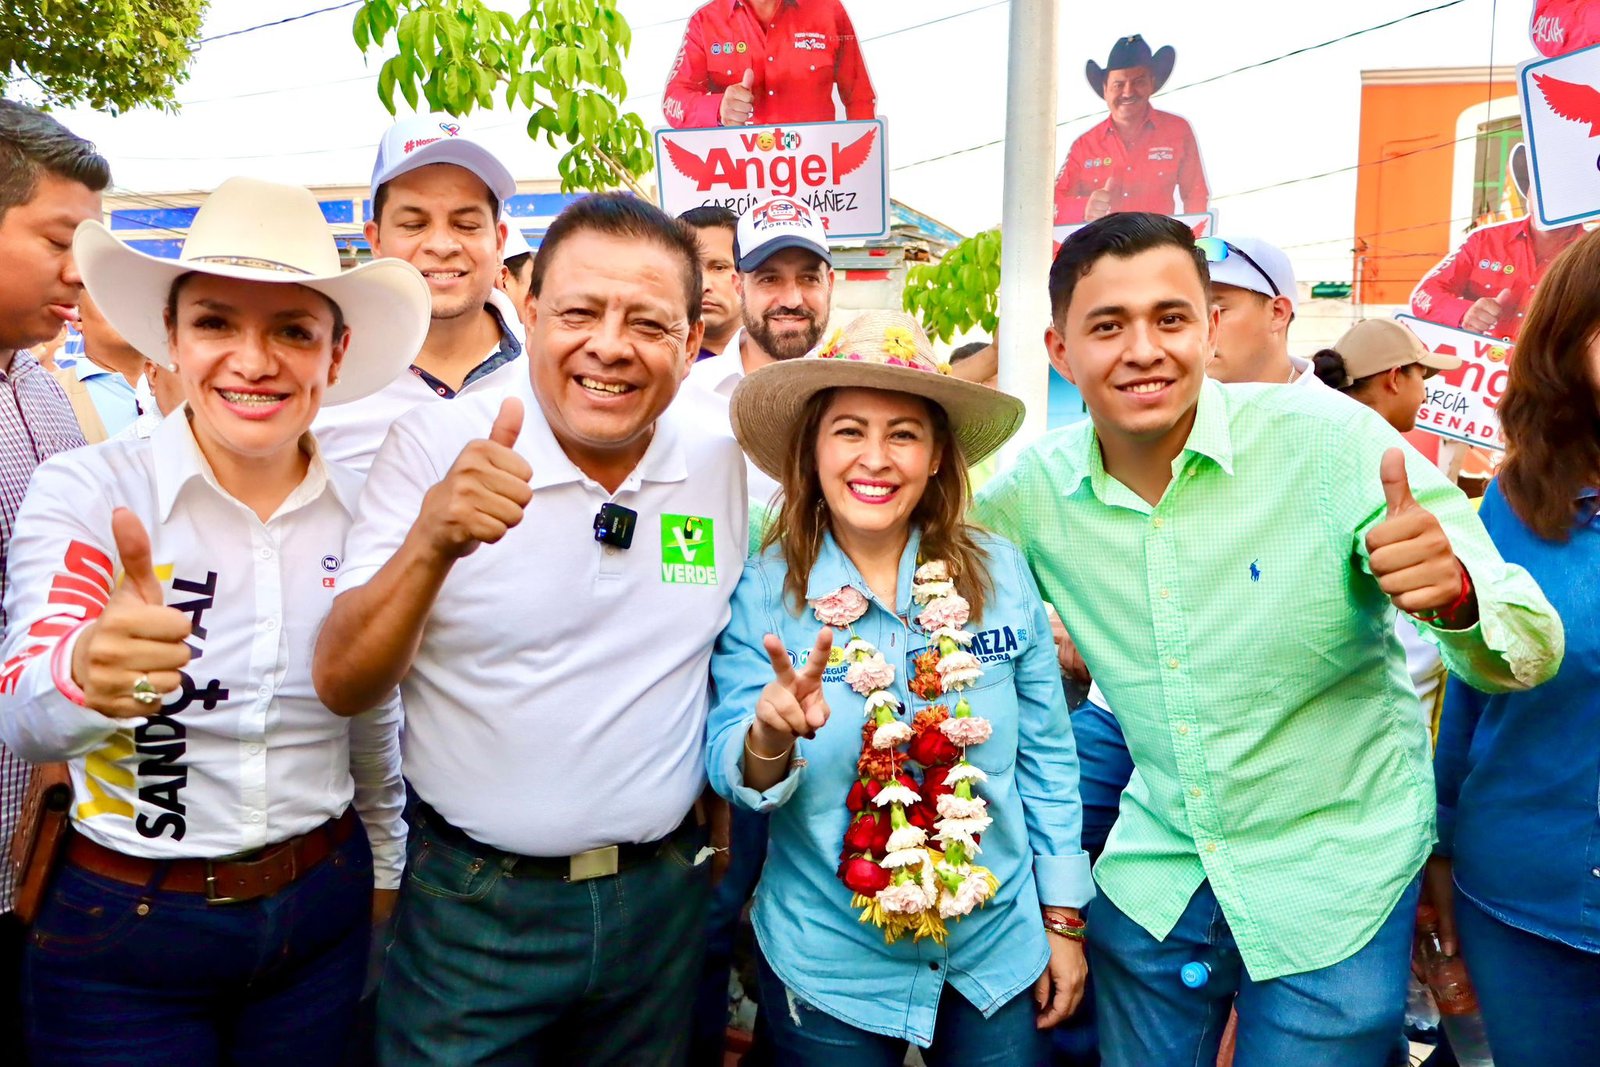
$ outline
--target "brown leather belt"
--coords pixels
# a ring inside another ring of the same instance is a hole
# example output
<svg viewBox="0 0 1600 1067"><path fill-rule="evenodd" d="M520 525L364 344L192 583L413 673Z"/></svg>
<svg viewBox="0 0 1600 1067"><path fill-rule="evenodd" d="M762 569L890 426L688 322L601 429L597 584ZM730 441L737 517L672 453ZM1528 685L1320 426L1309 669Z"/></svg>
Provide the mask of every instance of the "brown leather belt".
<svg viewBox="0 0 1600 1067"><path fill-rule="evenodd" d="M84 870L118 882L143 887L160 880L156 886L159 890L203 895L209 903L219 904L249 901L274 894L311 870L351 837L358 819L353 808L307 833L250 854L248 858L208 859L189 858L164 860L130 856L101 845L80 834L70 834L66 849L66 861Z"/></svg>

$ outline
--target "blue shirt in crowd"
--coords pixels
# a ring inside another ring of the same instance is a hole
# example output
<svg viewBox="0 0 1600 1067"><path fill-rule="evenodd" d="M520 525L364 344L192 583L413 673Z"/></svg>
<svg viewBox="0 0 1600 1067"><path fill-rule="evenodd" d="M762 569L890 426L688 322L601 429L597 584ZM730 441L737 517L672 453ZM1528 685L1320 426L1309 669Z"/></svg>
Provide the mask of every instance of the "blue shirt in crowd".
<svg viewBox="0 0 1600 1067"><path fill-rule="evenodd" d="M994 735L968 751L968 760L989 776L977 789L994 820L977 859L1001 880L996 898L964 918L950 921L945 945L903 937L892 945L851 906L851 892L836 876L849 817L846 804L862 743L865 699L847 686L842 656L824 673L823 686L831 717L812 740L800 739L789 776L763 794L744 786L742 754L758 696L774 676L762 637L776 633L798 665L807 656L821 627L807 605L797 615L783 591L786 566L775 548L747 563L734 595L731 619L711 660L716 697L709 724L708 772L715 790L743 808L772 812L769 854L755 896L753 920L763 952L774 972L798 998L860 1029L929 1044L946 980L986 1016L1031 987L1050 957L1038 905L1083 906L1094 894L1088 859L1080 846L1078 763L1048 618L1021 553L1001 538L980 534L991 580L982 618L968 623L984 674L967 696L974 714L991 720ZM881 604L829 534L810 575L807 599L820 598L849 584L871 602L853 632L876 646L895 668L894 692L907 722L926 704L908 691L913 658L928 641L903 621L918 614L910 594L921 538L914 532L901 558L894 608ZM842 650L850 635L839 633L834 647Z"/></svg>
<svg viewBox="0 0 1600 1067"><path fill-rule="evenodd" d="M1435 852L1454 857L1454 877L1459 890L1493 916L1513 927L1584 950L1600 953L1600 516L1576 525L1569 543L1540 540L1512 511L1496 484L1491 484L1482 503L1481 519L1506 561L1526 568L1563 618L1568 652L1556 676L1539 687L1519 693L1485 696L1451 677L1440 729L1436 759L1440 841ZM1598 493L1591 489L1583 495L1590 514Z"/></svg>
<svg viewBox="0 0 1600 1067"><path fill-rule="evenodd" d="M115 436L133 423L140 413L135 388L121 373L100 366L84 355L79 355L70 363L64 358L58 362L58 366L72 370L85 387L108 436Z"/></svg>

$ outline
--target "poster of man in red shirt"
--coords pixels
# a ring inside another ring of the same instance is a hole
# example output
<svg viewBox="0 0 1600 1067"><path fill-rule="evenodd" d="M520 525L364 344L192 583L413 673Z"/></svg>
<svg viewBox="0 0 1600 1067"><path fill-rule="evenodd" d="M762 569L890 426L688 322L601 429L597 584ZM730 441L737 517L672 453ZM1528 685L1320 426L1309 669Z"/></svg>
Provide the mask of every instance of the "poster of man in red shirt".
<svg viewBox="0 0 1600 1067"><path fill-rule="evenodd" d="M1530 23L1530 36L1536 49L1545 57L1555 57L1600 43L1600 4L1592 0L1536 0Z"/></svg>
<svg viewBox="0 0 1600 1067"><path fill-rule="evenodd" d="M1536 286L1554 257L1584 234L1581 225L1546 231L1533 226L1531 214L1479 228L1468 234L1463 243L1426 274L1411 295L1411 313L1423 320L1515 343ZM1529 187L1527 150L1525 143L1514 146L1508 163L1513 183L1526 204Z"/></svg>
<svg viewBox="0 0 1600 1067"><path fill-rule="evenodd" d="M691 16L664 95L664 118L674 129L834 121L840 117L835 101L836 88L847 121L875 118L875 95L853 26L841 0L711 0Z"/></svg>
<svg viewBox="0 0 1600 1067"><path fill-rule="evenodd" d="M1196 214L1206 212L1209 194L1199 149L1188 121L1150 106L1150 99L1166 82L1175 64L1175 51L1170 45L1153 52L1140 35L1122 38L1113 46L1104 69L1091 60L1085 68L1090 86L1106 103L1110 113L1107 119L1080 136L1073 144L1057 178L1055 193L1055 224L1084 223L1118 211L1145 211L1166 214Z"/></svg>

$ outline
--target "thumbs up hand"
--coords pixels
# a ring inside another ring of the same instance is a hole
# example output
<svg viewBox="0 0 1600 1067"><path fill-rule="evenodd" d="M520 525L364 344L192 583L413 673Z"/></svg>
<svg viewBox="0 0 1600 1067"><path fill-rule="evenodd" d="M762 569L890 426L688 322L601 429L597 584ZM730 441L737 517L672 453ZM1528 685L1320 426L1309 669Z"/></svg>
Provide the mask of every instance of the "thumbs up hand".
<svg viewBox="0 0 1600 1067"><path fill-rule="evenodd" d="M1462 329L1486 335L1491 335L1501 317L1512 307L1512 291L1508 288L1502 290L1493 298L1483 297L1474 302L1465 313L1461 325Z"/></svg>
<svg viewBox="0 0 1600 1067"><path fill-rule="evenodd" d="M1112 212L1113 208L1114 185L1115 177L1108 177L1104 185L1091 193L1085 206L1085 220L1092 222Z"/></svg>
<svg viewBox="0 0 1600 1067"><path fill-rule="evenodd" d="M169 693L183 685L179 673L192 656L187 641L191 631L189 615L164 605L164 591L153 570L149 536L137 516L123 507L113 511L113 537L124 575L99 617L82 631L73 649L71 675L89 707L112 718L139 718L159 713L159 703L144 704L134 698L135 684L145 680L157 695Z"/></svg>
<svg viewBox="0 0 1600 1067"><path fill-rule="evenodd" d="M724 90L719 112L719 122L725 126L734 126L745 125L753 121L755 99L754 94L754 85L755 77L753 69L746 69L739 84L730 86Z"/></svg>
<svg viewBox="0 0 1600 1067"><path fill-rule="evenodd" d="M1456 605L1463 590L1463 570L1437 517L1417 503L1408 484L1403 451L1395 447L1385 452L1380 469L1387 505L1387 517L1367 533L1366 541L1372 574L1399 610L1418 616L1431 617ZM1475 597L1451 618L1443 621L1449 626L1468 625L1477 618Z"/></svg>
<svg viewBox="0 0 1600 1067"><path fill-rule="evenodd" d="M424 498L416 529L439 555L451 560L467 556L481 544L496 542L520 522L531 497L532 466L512 449L522 429L524 411L520 399L504 399L487 438L469 442L443 479L431 488Z"/></svg>
<svg viewBox="0 0 1600 1067"><path fill-rule="evenodd" d="M774 673L774 680L765 687L757 700L755 721L752 725L747 743L753 752L776 759L792 747L797 736L812 737L828 720L831 712L822 693L822 679L832 650L833 631L825 626L819 633L807 663L797 673L789 661L787 652L778 636L768 634L763 641Z"/></svg>

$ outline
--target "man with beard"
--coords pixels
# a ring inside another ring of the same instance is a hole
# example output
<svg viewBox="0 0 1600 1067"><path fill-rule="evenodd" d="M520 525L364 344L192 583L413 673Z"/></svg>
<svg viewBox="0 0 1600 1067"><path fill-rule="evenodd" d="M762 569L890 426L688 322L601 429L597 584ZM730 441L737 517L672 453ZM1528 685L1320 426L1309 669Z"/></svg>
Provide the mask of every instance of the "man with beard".
<svg viewBox="0 0 1600 1067"><path fill-rule="evenodd" d="M700 249L703 280L702 320L705 324L705 335L697 360L706 359L724 352L741 322L742 306L738 288L734 250L738 216L727 208L716 205L704 205L682 213L677 219L693 231Z"/></svg>
<svg viewBox="0 0 1600 1067"><path fill-rule="evenodd" d="M746 374L772 362L802 357L818 345L828 324L834 281L826 231L812 210L797 200L781 197L756 205L738 220L734 246L738 292L743 304L742 327L734 332L722 354L700 360L689 373L687 394L699 401L707 400L726 421L729 400L737 384ZM775 481L747 462L749 492L753 501L767 504L779 488Z"/></svg>

